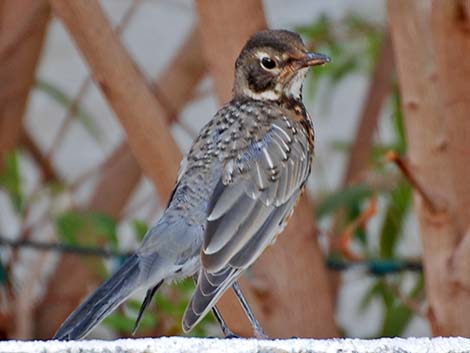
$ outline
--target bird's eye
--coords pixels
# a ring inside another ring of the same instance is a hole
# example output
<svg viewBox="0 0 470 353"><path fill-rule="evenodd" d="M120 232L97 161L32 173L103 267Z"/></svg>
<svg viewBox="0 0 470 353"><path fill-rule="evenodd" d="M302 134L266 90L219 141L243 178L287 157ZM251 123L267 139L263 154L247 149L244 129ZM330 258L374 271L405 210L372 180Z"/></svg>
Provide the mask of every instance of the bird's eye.
<svg viewBox="0 0 470 353"><path fill-rule="evenodd" d="M276 62L272 59L268 57L262 57L260 62L262 67L268 70L274 69L276 66Z"/></svg>

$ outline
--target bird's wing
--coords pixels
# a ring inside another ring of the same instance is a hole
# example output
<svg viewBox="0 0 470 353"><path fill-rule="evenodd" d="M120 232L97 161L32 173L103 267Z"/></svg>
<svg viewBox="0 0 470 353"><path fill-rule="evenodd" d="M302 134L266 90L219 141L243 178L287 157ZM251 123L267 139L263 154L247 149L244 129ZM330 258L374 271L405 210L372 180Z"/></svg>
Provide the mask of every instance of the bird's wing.
<svg viewBox="0 0 470 353"><path fill-rule="evenodd" d="M201 255L202 268L199 278L197 288L186 311L183 326L185 330L190 330L210 309L227 288L233 283L243 270L252 264L261 253L273 240L275 235L281 231L286 219L292 211L301 189L309 174L311 154L307 132L298 124L285 119L280 119L272 122L268 131L261 137L247 146L231 159L226 160L223 174L210 200L207 227L205 232L203 249Z"/></svg>

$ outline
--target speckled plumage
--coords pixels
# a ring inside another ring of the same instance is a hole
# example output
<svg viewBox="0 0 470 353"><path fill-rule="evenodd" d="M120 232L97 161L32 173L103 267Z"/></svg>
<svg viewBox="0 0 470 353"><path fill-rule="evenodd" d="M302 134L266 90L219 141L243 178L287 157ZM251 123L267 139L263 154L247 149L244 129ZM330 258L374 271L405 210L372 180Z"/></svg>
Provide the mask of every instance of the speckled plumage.
<svg viewBox="0 0 470 353"><path fill-rule="evenodd" d="M56 334L57 339L76 339L85 335L124 300L139 288L148 289L141 313L162 283L189 276L197 276L197 285L183 318L183 330L189 331L213 308L219 298L234 282L242 272L252 264L283 229L309 176L313 154L313 124L301 100L302 83L308 67L329 61L324 55L308 53L298 34L282 31L260 31L248 41L237 60L233 99L221 108L202 130L182 163L174 191L163 215L148 231L140 248L121 267L118 271L85 300L67 319Z"/></svg>
<svg viewBox="0 0 470 353"><path fill-rule="evenodd" d="M294 110L293 103L264 101L248 99L235 99L221 109L210 123L205 126L188 155L186 164L180 174L180 180L170 207L193 207L206 210L202 215L203 221L208 220L204 233L204 242L201 255L202 268L198 280L198 287L185 314L184 327L188 331L204 315L244 269L250 266L266 246L272 243L276 235L282 230L309 175L313 150L313 129L311 121L300 102L296 102ZM190 189L195 195L210 194L211 198L195 198L196 204L187 203L186 198L181 206L178 189L185 186L184 196ZM204 183L205 190L193 190L194 184L185 185L186 181L194 178L213 182ZM213 179L214 171L218 176Z"/></svg>

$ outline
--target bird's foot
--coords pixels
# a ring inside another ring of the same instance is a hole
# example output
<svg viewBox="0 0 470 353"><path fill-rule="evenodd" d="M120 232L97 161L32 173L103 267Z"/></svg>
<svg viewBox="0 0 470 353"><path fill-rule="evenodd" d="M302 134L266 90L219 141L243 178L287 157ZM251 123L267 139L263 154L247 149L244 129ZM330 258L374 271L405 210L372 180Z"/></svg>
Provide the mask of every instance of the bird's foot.
<svg viewBox="0 0 470 353"><path fill-rule="evenodd" d="M270 340L271 338L265 334L265 332L260 328L254 331L254 336L256 339L265 340Z"/></svg>
<svg viewBox="0 0 470 353"><path fill-rule="evenodd" d="M229 333L224 335L226 336L223 338L228 339L232 339L241 338L241 336L239 336L232 332Z"/></svg>

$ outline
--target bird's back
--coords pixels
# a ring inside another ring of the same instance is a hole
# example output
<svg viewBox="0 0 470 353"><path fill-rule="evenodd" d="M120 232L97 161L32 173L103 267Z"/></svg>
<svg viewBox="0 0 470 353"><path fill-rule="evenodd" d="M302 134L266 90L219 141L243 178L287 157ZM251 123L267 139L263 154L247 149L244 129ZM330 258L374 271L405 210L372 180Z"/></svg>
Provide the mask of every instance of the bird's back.
<svg viewBox="0 0 470 353"><path fill-rule="evenodd" d="M224 184L229 184L234 177L242 175L248 171L242 170L243 158L256 158L256 149L273 136L269 133L274 129L278 129L277 133L287 137L290 146L290 136L301 142L304 151L295 151L296 153L313 155L313 132L310 120L302 104L302 110L296 112L290 105L269 101L246 99L234 99L219 110L212 120L205 125L190 149L184 161L180 170L177 183L168 208L186 211L192 220L200 224L204 224L208 215L207 210L210 206L209 196L214 192L218 182L222 180ZM286 152L290 153L289 145ZM269 152L276 153L276 149ZM283 155L280 160L286 159Z"/></svg>
<svg viewBox="0 0 470 353"><path fill-rule="evenodd" d="M200 207L199 212L189 211L192 216L201 211L201 221L204 225L204 241L201 253L201 268L198 287L186 312L184 326L188 330L199 321L243 270L250 266L283 228L309 175L313 146L311 126L304 108L297 110L290 106L276 102L250 99L235 99L223 107L204 128L188 154L186 165L180 174L179 183L169 208ZM189 204L187 195L193 195Z"/></svg>

